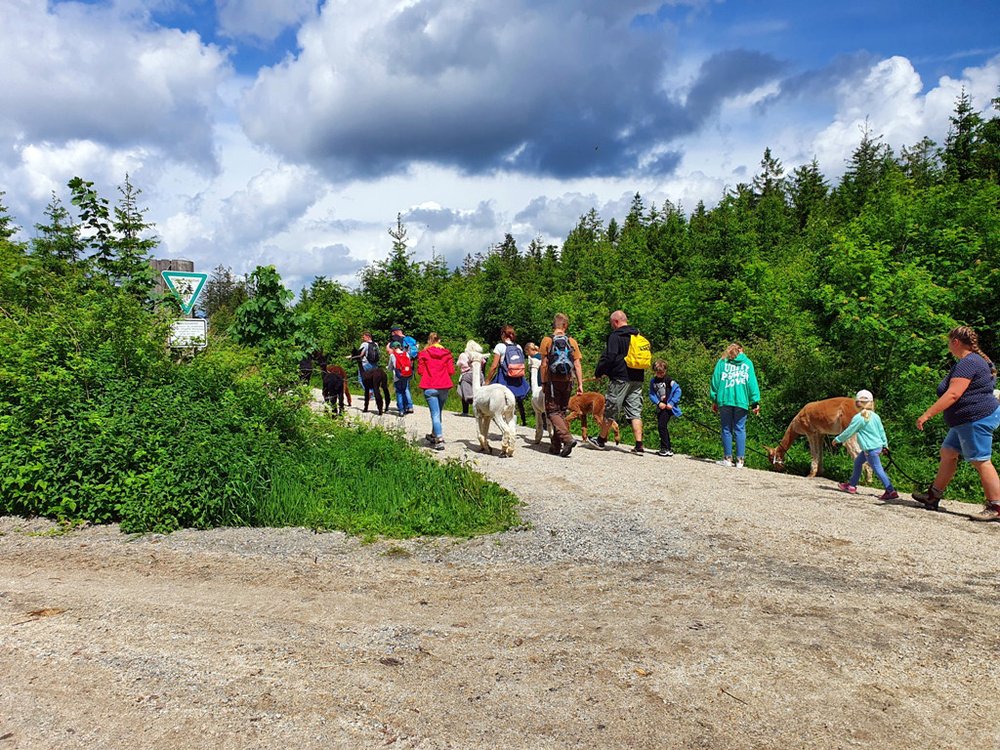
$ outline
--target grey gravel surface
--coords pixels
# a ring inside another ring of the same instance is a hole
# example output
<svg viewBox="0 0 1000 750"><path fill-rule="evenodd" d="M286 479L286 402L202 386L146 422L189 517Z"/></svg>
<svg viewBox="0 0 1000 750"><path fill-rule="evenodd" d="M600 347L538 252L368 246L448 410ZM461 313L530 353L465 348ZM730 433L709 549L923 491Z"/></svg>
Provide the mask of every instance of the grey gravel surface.
<svg viewBox="0 0 1000 750"><path fill-rule="evenodd" d="M1000 748L1000 720L992 700L1000 687L1000 588L995 571L1000 525L971 523L974 506L945 502L946 513L928 513L907 502L881 503L872 487L847 497L831 481L720 467L704 460L578 447L568 459L551 456L522 430L513 459L479 453L474 419L445 415L446 451L428 453L469 462L523 499L525 527L472 540L426 539L364 543L347 535L295 529L222 529L129 537L110 525L55 536L48 521L0 518L0 747L403 747L407 748L730 747ZM426 408L412 416L367 417L420 439L430 428Z"/></svg>

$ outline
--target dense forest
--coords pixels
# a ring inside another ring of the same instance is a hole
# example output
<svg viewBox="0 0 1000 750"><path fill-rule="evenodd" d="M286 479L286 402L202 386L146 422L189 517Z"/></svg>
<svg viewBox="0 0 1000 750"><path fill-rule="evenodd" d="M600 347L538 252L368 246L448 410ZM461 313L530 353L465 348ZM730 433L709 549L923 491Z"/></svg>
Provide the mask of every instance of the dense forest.
<svg viewBox="0 0 1000 750"><path fill-rule="evenodd" d="M897 468L919 483L931 478L943 425L917 433L913 421L934 398L934 389L949 364L945 335L957 323L976 327L985 352L1000 357L1000 298L995 292L1000 270L1000 97L994 99L992 116L983 116L964 91L957 101L943 145L926 138L896 153L871 130L863 132L838 184L832 185L814 161L786 173L778 156L765 149L755 178L726 192L715 207L647 204L638 192L626 217L600 217L594 209L582 217L559 247L534 241L522 249L509 234L486 252L467 255L460 267L414 261L401 217L390 229L391 248L384 259L365 267L354 290L319 276L295 299L271 266L241 278L222 266L214 271L201 301L211 325L211 345L181 369L160 354L163 332L177 311L168 300L152 300L147 260L155 245L128 179L113 210L81 179L70 183L75 216L54 196L46 217L26 244L13 242L14 222L0 206L0 401L6 401L0 432L0 488L26 496L49 480L47 465L33 472L31 429L53 409L24 410L30 399L68 398L77 405L100 394L105 406L94 419L121 420L153 418L121 407L133 398L127 382L111 376L125 368L134 378L160 381L169 400L173 380L205 378L206 399L221 398L262 416L248 432L242 417L226 428L233 443L217 445L239 457L255 439L279 442L296 427L293 411L261 405L268 398L290 398L293 362L311 349L345 355L367 328L382 336L398 321L419 339L435 330L454 351L470 336L492 346L503 323L515 326L522 342L544 336L556 311L565 312L585 353L585 372L591 371L609 330L608 315L620 307L648 338L686 392L683 405L691 425L713 425L706 398L709 375L726 342L740 340L755 363L763 390L762 415L749 427L752 446L775 442L794 413L807 401L871 389L889 433ZM714 451L714 436L679 426L680 449L693 453ZM219 393L207 387L206 364L233 374ZM954 484L954 493L977 498L978 481L967 471ZM105 317L81 310L87 294L109 303ZM15 311L40 308L64 312L38 322ZM238 481L223 488L235 515L240 496ZM69 450L92 451L91 462L101 461L101 447L74 445ZM126 478L108 474L107 491L115 491ZM30 395L39 383L52 390ZM123 391L106 393L113 380Z"/></svg>

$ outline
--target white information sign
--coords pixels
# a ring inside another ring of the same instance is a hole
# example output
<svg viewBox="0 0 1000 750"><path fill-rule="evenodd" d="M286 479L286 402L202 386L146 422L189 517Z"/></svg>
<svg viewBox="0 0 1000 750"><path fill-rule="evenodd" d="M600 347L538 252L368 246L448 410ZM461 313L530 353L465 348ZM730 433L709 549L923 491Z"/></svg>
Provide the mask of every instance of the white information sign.
<svg viewBox="0 0 1000 750"><path fill-rule="evenodd" d="M171 332L168 341L169 346L173 348L205 348L207 344L207 319L191 318L178 320L173 323Z"/></svg>

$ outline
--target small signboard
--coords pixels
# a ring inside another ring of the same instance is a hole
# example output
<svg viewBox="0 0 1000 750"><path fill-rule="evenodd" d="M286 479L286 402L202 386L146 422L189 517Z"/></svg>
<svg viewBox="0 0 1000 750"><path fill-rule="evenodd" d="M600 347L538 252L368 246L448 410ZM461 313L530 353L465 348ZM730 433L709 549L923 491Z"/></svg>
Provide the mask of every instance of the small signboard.
<svg viewBox="0 0 1000 750"><path fill-rule="evenodd" d="M200 318L188 318L174 321L168 340L168 345L173 348L205 348L207 344L207 320Z"/></svg>
<svg viewBox="0 0 1000 750"><path fill-rule="evenodd" d="M167 287L171 291L179 298L183 314L190 314L208 278L208 274L192 272L170 271L162 271L161 274Z"/></svg>

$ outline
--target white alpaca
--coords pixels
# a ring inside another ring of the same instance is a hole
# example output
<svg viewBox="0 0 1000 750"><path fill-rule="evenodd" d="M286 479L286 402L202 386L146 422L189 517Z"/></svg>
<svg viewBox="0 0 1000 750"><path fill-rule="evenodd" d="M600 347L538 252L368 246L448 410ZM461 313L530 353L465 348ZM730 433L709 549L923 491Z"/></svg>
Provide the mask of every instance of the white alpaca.
<svg viewBox="0 0 1000 750"><path fill-rule="evenodd" d="M514 451L514 441L516 434L515 410L516 404L515 397L506 386L499 384L482 385L482 370L485 357L482 347L474 341L469 340L465 350L469 357L473 374L473 409L478 420L479 440L482 450L492 454L492 449L488 441L488 433L491 420L495 423L502 433L501 456L512 456Z"/></svg>
<svg viewBox="0 0 1000 750"><path fill-rule="evenodd" d="M543 365L540 359L533 357L528 357L531 375L531 390L532 394L531 403L535 416L535 432L534 443L539 444L542 439L544 430L547 424L547 419L545 411L544 396L540 380L541 368Z"/></svg>

